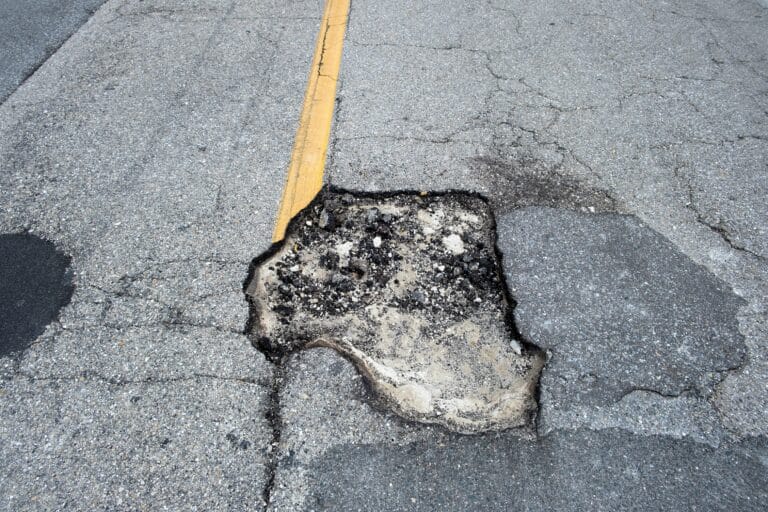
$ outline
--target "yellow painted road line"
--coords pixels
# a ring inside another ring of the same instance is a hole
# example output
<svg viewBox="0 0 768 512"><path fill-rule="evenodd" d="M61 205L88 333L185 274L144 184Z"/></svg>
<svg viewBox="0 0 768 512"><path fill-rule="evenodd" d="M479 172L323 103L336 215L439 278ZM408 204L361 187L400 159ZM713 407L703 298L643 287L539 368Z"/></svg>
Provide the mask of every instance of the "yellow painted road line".
<svg viewBox="0 0 768 512"><path fill-rule="evenodd" d="M344 36L347 24L350 0L326 0L324 12L317 40L303 105L273 236L273 243L282 240L290 219L310 203L322 187L325 162L335 104L336 86L340 67Z"/></svg>

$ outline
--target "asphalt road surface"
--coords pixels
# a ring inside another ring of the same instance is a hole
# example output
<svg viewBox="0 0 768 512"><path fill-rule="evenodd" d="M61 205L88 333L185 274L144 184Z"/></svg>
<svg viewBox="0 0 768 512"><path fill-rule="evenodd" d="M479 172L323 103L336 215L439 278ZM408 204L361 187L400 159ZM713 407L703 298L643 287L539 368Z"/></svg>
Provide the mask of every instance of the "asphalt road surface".
<svg viewBox="0 0 768 512"><path fill-rule="evenodd" d="M768 65L768 8L754 0L574 2L353 1L346 37L325 181L349 190L469 190L487 196L496 217L499 250L520 336L546 351L548 360L540 378L536 429L462 436L438 426L403 421L378 399L352 364L329 348L305 349L272 363L250 343L244 285L252 259L269 248L322 10L322 1L108 0L77 30L95 1L38 23L24 11L0 22L3 49L0 79L0 166L0 463L0 509L5 510L596 510L765 510L768 506Z"/></svg>
<svg viewBox="0 0 768 512"><path fill-rule="evenodd" d="M0 101L4 101L28 76L65 42L74 31L78 29L105 0L0 0Z"/></svg>

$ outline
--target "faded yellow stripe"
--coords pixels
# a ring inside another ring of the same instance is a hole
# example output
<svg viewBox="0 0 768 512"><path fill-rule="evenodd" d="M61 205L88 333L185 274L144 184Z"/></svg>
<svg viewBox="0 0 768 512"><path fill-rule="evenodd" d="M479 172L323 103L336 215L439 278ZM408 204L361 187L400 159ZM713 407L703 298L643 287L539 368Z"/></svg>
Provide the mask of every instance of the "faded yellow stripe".
<svg viewBox="0 0 768 512"><path fill-rule="evenodd" d="M324 12L318 36L298 128L295 139L286 181L273 235L273 243L282 240L290 219L310 203L322 187L325 162L335 104L336 87L341 60L344 36L347 24L350 0L326 0Z"/></svg>

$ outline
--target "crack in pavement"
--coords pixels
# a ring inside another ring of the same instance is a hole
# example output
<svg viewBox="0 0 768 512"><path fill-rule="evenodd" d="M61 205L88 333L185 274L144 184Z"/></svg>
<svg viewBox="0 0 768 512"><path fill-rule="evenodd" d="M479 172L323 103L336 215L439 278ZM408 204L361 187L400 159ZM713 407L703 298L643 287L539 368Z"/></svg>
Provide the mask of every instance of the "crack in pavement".
<svg viewBox="0 0 768 512"><path fill-rule="evenodd" d="M743 245L736 241L732 234L728 229L723 219L719 217L718 222L711 222L697 205L693 184L690 179L681 172L684 166L676 166L673 170L674 175L685 184L688 200L685 205L694 215L696 221L707 228L715 234L733 250L745 254L763 264L768 263L768 258L744 247Z"/></svg>
<svg viewBox="0 0 768 512"><path fill-rule="evenodd" d="M14 378L21 378L33 382L78 382L97 381L116 386L124 386L136 384L158 384L204 380L216 380L238 382L245 384L263 386L264 382L260 381L259 379L246 377L226 377L208 374L198 373L183 377L150 377L142 379L128 379L105 376L93 371L83 371L75 375L57 376L35 376L22 371L19 371L14 374Z"/></svg>

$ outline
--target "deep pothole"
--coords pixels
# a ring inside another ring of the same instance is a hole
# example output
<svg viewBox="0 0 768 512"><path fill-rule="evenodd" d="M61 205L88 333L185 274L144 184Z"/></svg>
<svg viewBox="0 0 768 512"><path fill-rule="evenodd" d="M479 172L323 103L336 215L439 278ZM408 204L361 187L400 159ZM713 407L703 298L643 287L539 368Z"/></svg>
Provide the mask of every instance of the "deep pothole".
<svg viewBox="0 0 768 512"><path fill-rule="evenodd" d="M256 346L274 361L293 351L314 346L330 346L352 361L366 378L378 397L395 412L410 420L443 425L452 430L467 433L531 426L537 412L536 387L545 358L542 352L519 338L513 323L512 304L505 285L496 246L495 222L489 204L479 196L461 192L437 194L412 193L366 194L324 189L315 201L291 222L284 241L254 261L245 291L252 308L248 330Z"/></svg>

